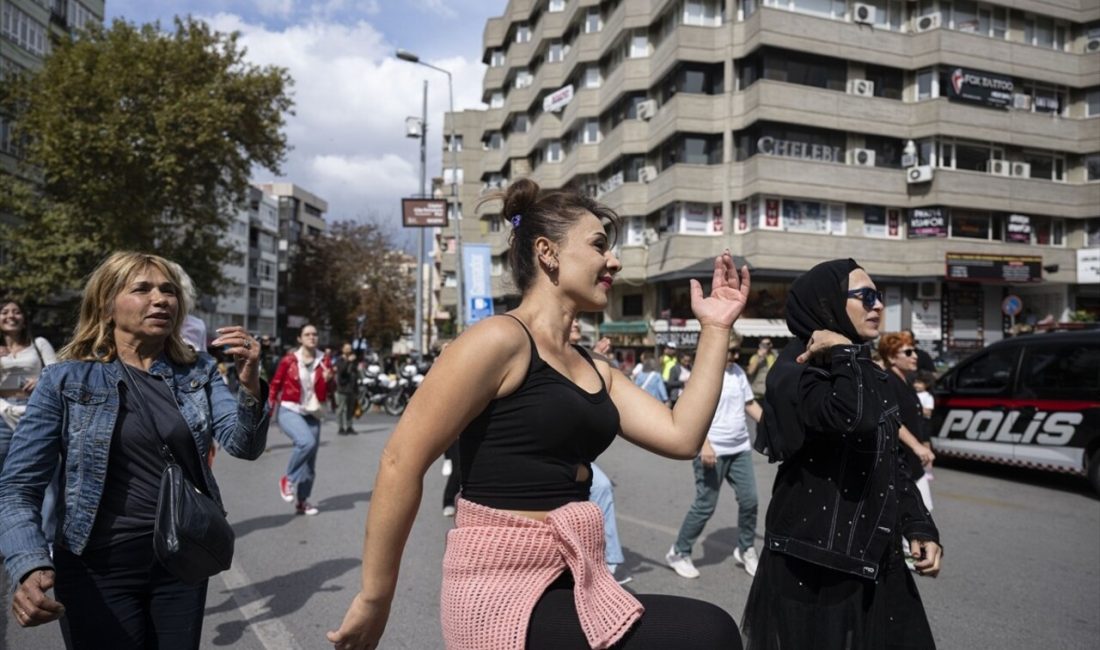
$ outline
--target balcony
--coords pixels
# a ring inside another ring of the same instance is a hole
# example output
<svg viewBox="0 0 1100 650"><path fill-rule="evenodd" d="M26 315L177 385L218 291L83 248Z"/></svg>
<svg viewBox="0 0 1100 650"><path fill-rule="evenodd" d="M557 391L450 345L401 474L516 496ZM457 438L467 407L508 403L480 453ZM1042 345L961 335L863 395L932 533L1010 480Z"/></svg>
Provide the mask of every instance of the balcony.
<svg viewBox="0 0 1100 650"><path fill-rule="evenodd" d="M561 176L567 182L576 176L582 174L594 174L598 172L599 155L601 148L599 144L580 144L573 147L562 163Z"/></svg>
<svg viewBox="0 0 1100 650"><path fill-rule="evenodd" d="M644 214L654 211L673 201L690 201L708 203L722 203L726 184L723 165L704 165L679 163L668 167L659 173L657 177L647 185L647 209Z"/></svg>
<svg viewBox="0 0 1100 650"><path fill-rule="evenodd" d="M655 146L677 132L706 133L718 133L724 130L729 95L709 95L686 93L678 93L665 104L660 107L657 115L648 122L648 142L651 147Z"/></svg>
<svg viewBox="0 0 1100 650"><path fill-rule="evenodd" d="M571 128L577 118L596 118L599 114L599 100L600 96L599 89L575 89L574 99L561 111L561 122L567 128Z"/></svg>
<svg viewBox="0 0 1100 650"><path fill-rule="evenodd" d="M1074 87L1086 87L1095 84L1096 75L1100 73L1100 58L1059 51L942 28L922 33L904 33L779 9L765 7L758 10L749 20L733 25L733 58L741 58L762 45L767 45L857 61L868 61L881 65L913 70L939 63L954 64L964 60L969 67L991 72Z"/></svg>
<svg viewBox="0 0 1100 650"><path fill-rule="evenodd" d="M483 43L483 52L494 49L498 49L503 47L509 25L509 20L505 17L495 17L487 20L483 33L482 41Z"/></svg>
<svg viewBox="0 0 1100 650"><path fill-rule="evenodd" d="M669 33L654 51L650 58L653 79L659 79L680 61L715 63L724 61L726 49L724 41L727 37L728 31L723 27L708 27L685 25L679 25Z"/></svg>
<svg viewBox="0 0 1100 650"><path fill-rule="evenodd" d="M482 82L483 95L489 91L503 88L505 85L505 81L507 74L509 68L505 65L487 68Z"/></svg>

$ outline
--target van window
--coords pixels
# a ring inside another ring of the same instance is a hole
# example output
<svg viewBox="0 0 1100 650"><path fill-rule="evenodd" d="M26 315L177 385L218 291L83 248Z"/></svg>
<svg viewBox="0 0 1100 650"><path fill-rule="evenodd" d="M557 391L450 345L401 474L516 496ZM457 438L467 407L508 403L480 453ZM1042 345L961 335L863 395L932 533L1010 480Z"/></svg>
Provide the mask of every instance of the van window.
<svg viewBox="0 0 1100 650"><path fill-rule="evenodd" d="M977 358L957 371L955 385L956 390L963 392L972 392L985 394L1003 391L1010 387L1019 354L1019 347L993 349L986 354Z"/></svg>
<svg viewBox="0 0 1100 650"><path fill-rule="evenodd" d="M1062 398L1093 399L1100 394L1100 346L1082 344L1039 344L1026 347L1021 368L1019 387L1022 395L1027 397L1057 399Z"/></svg>

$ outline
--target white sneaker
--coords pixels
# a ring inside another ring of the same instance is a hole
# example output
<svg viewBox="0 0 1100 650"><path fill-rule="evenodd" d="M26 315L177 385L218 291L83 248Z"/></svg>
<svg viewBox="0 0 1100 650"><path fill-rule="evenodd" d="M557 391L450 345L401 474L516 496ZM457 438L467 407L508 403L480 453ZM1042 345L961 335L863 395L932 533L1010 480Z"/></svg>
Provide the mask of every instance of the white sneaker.
<svg viewBox="0 0 1100 650"><path fill-rule="evenodd" d="M667 564L679 575L684 578L693 579L699 577L700 573L694 566L690 556L677 553L674 547L671 547L665 557Z"/></svg>
<svg viewBox="0 0 1100 650"><path fill-rule="evenodd" d="M444 517L454 517L456 513L456 509L454 505L443 506L442 513Z"/></svg>
<svg viewBox="0 0 1100 650"><path fill-rule="evenodd" d="M452 460L446 458L443 462L441 469L441 472L444 477L447 477L451 475L453 470L453 465Z"/></svg>
<svg viewBox="0 0 1100 650"><path fill-rule="evenodd" d="M753 547L751 547L742 553L739 548L735 548L733 556L736 563L743 566L745 571L751 576L755 576L759 560L757 553Z"/></svg>

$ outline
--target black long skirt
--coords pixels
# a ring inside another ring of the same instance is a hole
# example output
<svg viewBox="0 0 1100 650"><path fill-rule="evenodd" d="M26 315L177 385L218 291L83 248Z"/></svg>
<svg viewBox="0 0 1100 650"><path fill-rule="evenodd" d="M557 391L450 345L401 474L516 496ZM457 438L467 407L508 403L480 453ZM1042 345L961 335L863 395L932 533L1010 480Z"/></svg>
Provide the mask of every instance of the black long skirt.
<svg viewBox="0 0 1100 650"><path fill-rule="evenodd" d="M807 562L786 554L771 552L765 548L747 601L741 627L745 650L828 650L935 649L935 644L923 605L913 577L904 562L898 541L887 554L877 583Z"/></svg>

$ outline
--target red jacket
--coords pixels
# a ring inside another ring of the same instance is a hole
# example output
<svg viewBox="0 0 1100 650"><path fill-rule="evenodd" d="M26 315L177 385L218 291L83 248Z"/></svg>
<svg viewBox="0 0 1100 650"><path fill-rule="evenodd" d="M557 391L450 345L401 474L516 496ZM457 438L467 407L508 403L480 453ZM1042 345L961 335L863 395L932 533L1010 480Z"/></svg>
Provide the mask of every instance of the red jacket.
<svg viewBox="0 0 1100 650"><path fill-rule="evenodd" d="M269 398L272 408L276 408L281 401L296 403L301 403L301 389L299 377L298 360L295 351L290 351L279 362L274 375L270 383ZM324 377L325 364L322 358L322 362L317 364L314 374L314 389L317 399L323 404L327 399L327 384Z"/></svg>

